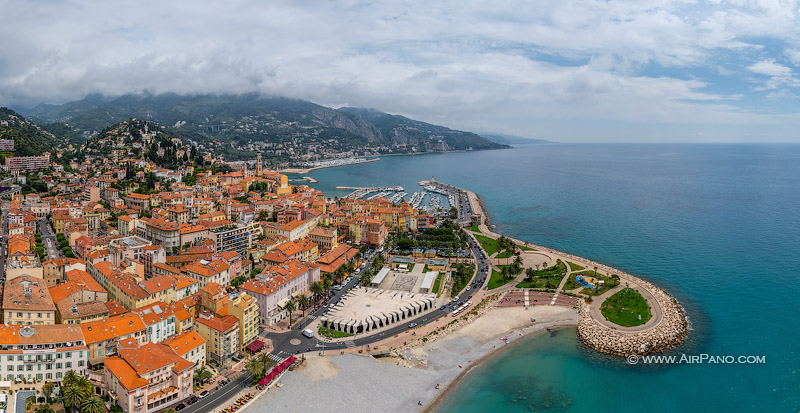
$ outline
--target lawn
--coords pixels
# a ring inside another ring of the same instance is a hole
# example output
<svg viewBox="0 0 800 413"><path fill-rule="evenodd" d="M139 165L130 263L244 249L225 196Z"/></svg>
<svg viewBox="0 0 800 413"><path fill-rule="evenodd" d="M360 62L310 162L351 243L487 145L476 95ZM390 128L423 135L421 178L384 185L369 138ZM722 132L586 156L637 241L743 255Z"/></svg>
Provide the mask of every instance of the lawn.
<svg viewBox="0 0 800 413"><path fill-rule="evenodd" d="M329 329L323 327L319 327L318 332L320 335L331 338L340 338L352 336L352 334Z"/></svg>
<svg viewBox="0 0 800 413"><path fill-rule="evenodd" d="M579 271L585 269L585 267L581 266L571 262L567 262L571 271Z"/></svg>
<svg viewBox="0 0 800 413"><path fill-rule="evenodd" d="M516 278L513 276L509 277L506 281L502 279L502 274L496 270L492 270L491 276L488 285L489 290L502 286L514 280Z"/></svg>
<svg viewBox="0 0 800 413"><path fill-rule="evenodd" d="M517 247L522 250L527 251L536 251L536 249L526 246L522 245L518 245Z"/></svg>
<svg viewBox="0 0 800 413"><path fill-rule="evenodd" d="M556 265L539 270L534 272L534 277L548 277L552 275L557 275L566 273L567 267L561 260L557 260Z"/></svg>
<svg viewBox="0 0 800 413"><path fill-rule="evenodd" d="M497 258L501 259L505 258L509 258L513 255L512 254L510 251L506 250L499 253L494 257Z"/></svg>
<svg viewBox="0 0 800 413"><path fill-rule="evenodd" d="M532 280L524 280L516 285L515 287L520 288L535 288L556 289L563 278L559 276L550 278L542 277L533 278Z"/></svg>
<svg viewBox="0 0 800 413"><path fill-rule="evenodd" d="M479 235L475 235L476 240L477 240L485 251L490 256L498 251L498 245L495 239L489 238L485 236Z"/></svg>
<svg viewBox="0 0 800 413"><path fill-rule="evenodd" d="M410 263L408 266L408 270L410 273L413 269L415 265L415 263Z"/></svg>
<svg viewBox="0 0 800 413"><path fill-rule="evenodd" d="M439 273L437 276L437 277L432 288L432 292L434 293L438 293L439 291L440 285L443 278L443 273Z"/></svg>
<svg viewBox="0 0 800 413"><path fill-rule="evenodd" d="M622 326L635 326L645 324L651 317L650 309L646 301L636 290L629 288L625 288L610 297L604 301L601 307L601 312L609 321Z"/></svg>
<svg viewBox="0 0 800 413"><path fill-rule="evenodd" d="M472 225L464 228L470 231L479 233L481 232L478 226L476 225Z"/></svg>

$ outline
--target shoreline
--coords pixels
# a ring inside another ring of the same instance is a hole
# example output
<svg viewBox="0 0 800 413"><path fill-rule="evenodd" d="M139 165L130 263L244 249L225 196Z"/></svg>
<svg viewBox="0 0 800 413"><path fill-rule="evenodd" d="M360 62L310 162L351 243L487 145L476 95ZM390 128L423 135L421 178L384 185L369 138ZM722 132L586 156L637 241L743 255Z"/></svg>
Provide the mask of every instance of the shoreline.
<svg viewBox="0 0 800 413"><path fill-rule="evenodd" d="M382 159L379 157L362 160L355 162L331 165L327 165L307 168L287 168L277 171L280 173L284 173L307 174L316 170L330 168L334 167L347 166L365 163L380 161ZM308 176L303 178L309 178Z"/></svg>
<svg viewBox="0 0 800 413"><path fill-rule="evenodd" d="M459 385L469 372L483 365L489 361L523 342L534 338L546 332L550 332L553 330L564 330L575 327L575 324L566 323L562 324L558 324L526 333L524 333L519 339L515 340L510 344L497 348L482 356L475 362L470 364L464 371L459 374L443 387L445 389L436 397L422 410L426 413L432 413L450 397L455 390L455 388ZM508 333L513 334L516 330Z"/></svg>

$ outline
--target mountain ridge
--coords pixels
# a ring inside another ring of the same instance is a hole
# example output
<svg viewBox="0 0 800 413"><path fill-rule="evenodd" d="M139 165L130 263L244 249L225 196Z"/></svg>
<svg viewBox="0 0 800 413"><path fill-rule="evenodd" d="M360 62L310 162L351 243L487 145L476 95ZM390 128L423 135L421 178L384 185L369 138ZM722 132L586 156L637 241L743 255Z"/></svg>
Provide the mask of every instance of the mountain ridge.
<svg viewBox="0 0 800 413"><path fill-rule="evenodd" d="M266 97L254 94L232 95L183 95L169 94L128 94L113 99L91 94L82 101L70 102L63 105L51 105L41 104L30 110L33 119L41 123L62 122L87 138L115 123L134 118L151 121L176 129L194 132L205 137L207 141L219 143L227 139L237 145L281 146L290 154L293 150L304 151L303 144L320 148L314 155L352 152L355 154L405 153L506 148L504 144L499 144L473 133L460 131L378 111L372 116L366 116L363 108L334 109L308 101L279 97ZM379 125L369 119L380 119ZM291 141L294 147L287 147Z"/></svg>

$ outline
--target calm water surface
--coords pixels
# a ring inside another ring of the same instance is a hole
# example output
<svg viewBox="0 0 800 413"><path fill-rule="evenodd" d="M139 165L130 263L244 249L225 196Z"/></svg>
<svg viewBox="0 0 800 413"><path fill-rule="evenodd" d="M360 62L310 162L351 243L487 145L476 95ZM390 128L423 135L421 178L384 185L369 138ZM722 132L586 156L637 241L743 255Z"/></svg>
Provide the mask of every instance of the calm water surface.
<svg viewBox="0 0 800 413"><path fill-rule="evenodd" d="M593 259L655 282L676 296L686 308L694 328L687 342L673 354L764 355L767 364L751 365L687 364L657 367L627 364L586 350L571 330L529 339L471 372L440 408L440 412L532 411L793 411L800 411L800 336L798 314L800 298L800 145L718 144L634 145L521 145L509 150L430 155L386 157L379 162L318 170L310 175L321 181L314 186L332 196L349 193L334 186L403 185L410 194L417 190L416 182L430 177L471 190L480 195L498 232Z"/></svg>

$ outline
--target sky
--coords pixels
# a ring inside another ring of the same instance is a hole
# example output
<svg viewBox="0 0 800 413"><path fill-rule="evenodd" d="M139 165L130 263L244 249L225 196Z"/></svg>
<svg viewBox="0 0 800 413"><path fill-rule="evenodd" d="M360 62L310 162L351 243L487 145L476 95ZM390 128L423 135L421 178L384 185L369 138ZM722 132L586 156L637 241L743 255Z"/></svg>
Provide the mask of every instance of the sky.
<svg viewBox="0 0 800 413"><path fill-rule="evenodd" d="M683 1L660 0L588 1L425 1L378 2L302 0L205 2L178 0L151 2L16 1L0 0L0 39L0 106L31 107L41 102L57 104L80 99L91 92L112 96L128 93L258 93L304 99L332 107L349 106L368 107L458 129L480 132L494 132L566 142L800 142L800 4L796 1L743 0Z"/></svg>

